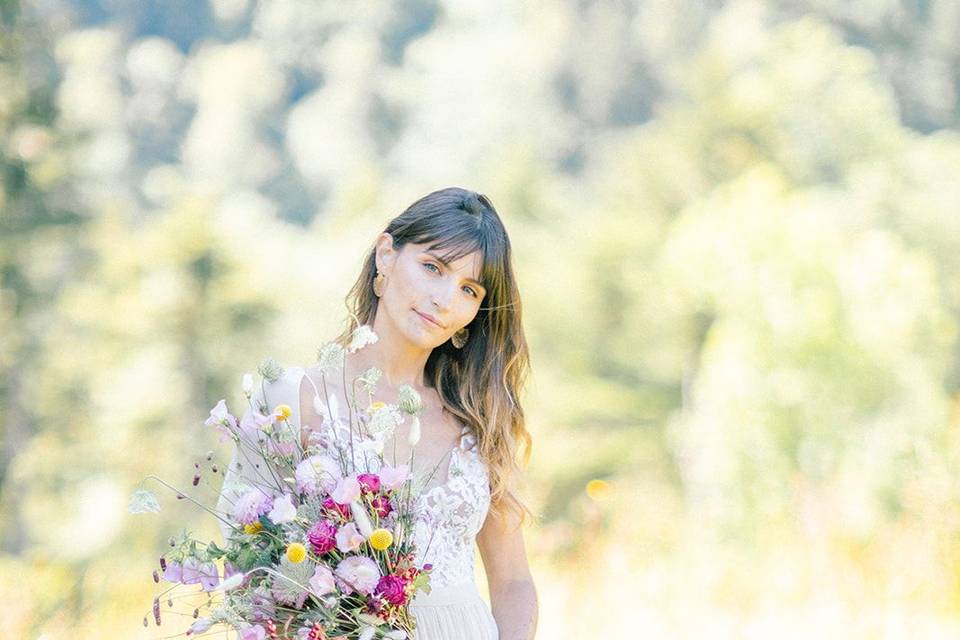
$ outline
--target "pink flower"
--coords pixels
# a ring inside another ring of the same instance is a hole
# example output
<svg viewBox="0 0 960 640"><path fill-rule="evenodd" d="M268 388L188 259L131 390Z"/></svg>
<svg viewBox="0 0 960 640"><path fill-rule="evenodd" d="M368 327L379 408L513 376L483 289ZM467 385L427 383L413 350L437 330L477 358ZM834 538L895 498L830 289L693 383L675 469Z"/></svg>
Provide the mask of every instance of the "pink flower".
<svg viewBox="0 0 960 640"><path fill-rule="evenodd" d="M357 480L361 487L362 493L378 493L380 489L380 479L376 474L364 473L357 476Z"/></svg>
<svg viewBox="0 0 960 640"><path fill-rule="evenodd" d="M351 522L337 530L336 537L337 547L342 553L350 552L356 549L365 542L365 538L359 531L355 523Z"/></svg>
<svg viewBox="0 0 960 640"><path fill-rule="evenodd" d="M314 574L310 579L308 583L311 589L319 596L332 592L335 588L335 582L333 573L325 565L317 565L315 569Z"/></svg>
<svg viewBox="0 0 960 640"><path fill-rule="evenodd" d="M222 434L219 442L222 442L231 436L231 432L230 428L238 428L238 422L236 418L227 411L225 400L221 399L211 411L209 416L205 422L205 426L212 426Z"/></svg>
<svg viewBox="0 0 960 640"><path fill-rule="evenodd" d="M353 589L367 595L373 592L377 585L381 576L378 566L372 559L361 556L351 556L341 560L336 569L336 575Z"/></svg>
<svg viewBox="0 0 960 640"><path fill-rule="evenodd" d="M371 505L380 518L385 518L390 514L393 508L389 499L385 496L377 496L371 501Z"/></svg>
<svg viewBox="0 0 960 640"><path fill-rule="evenodd" d="M392 604L397 605L404 605L407 599L406 582L403 578L393 575L388 575L380 578L374 591Z"/></svg>
<svg viewBox="0 0 960 640"><path fill-rule="evenodd" d="M409 466L404 464L395 468L384 462L380 468L378 473L382 484L386 489L392 490L398 488L406 481L409 476Z"/></svg>
<svg viewBox="0 0 960 640"><path fill-rule="evenodd" d="M232 514L235 520L243 524L250 524L258 520L260 516L268 512L272 509L272 498L260 489L252 489L240 497L233 506Z"/></svg>
<svg viewBox="0 0 960 640"><path fill-rule="evenodd" d="M331 495L334 501L340 504L347 504L359 498L361 493L361 487L355 475L351 475L340 479Z"/></svg>
<svg viewBox="0 0 960 640"><path fill-rule="evenodd" d="M317 554L323 554L328 552L337 546L337 541L336 536L337 532L337 528L330 520L322 519L315 523L307 533L307 538Z"/></svg>
<svg viewBox="0 0 960 640"><path fill-rule="evenodd" d="M302 493L313 494L319 493L321 490L328 493L333 491L342 475L338 463L328 456L320 454L308 457L298 464L295 471L296 482L298 491Z"/></svg>

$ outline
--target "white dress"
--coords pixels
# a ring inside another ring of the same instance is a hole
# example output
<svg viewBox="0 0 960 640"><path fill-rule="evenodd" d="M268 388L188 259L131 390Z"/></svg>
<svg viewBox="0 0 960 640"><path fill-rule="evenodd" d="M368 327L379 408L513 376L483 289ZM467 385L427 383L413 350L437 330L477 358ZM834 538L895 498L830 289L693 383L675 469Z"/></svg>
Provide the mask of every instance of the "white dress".
<svg viewBox="0 0 960 640"><path fill-rule="evenodd" d="M489 510L490 496L488 468L477 451L475 437L464 427L457 447L451 450L445 481L426 488L415 499L417 513L414 530L417 564L433 563L430 594L419 591L409 606L418 623L413 640L499 640L498 628L489 607L480 595L474 578L475 540ZM264 382L265 402L271 409L281 403L291 406L293 424L300 428L300 388L306 369L290 366L275 383ZM221 497L236 489L238 455L236 451L227 472ZM333 423L336 437L352 437L356 446L363 442L341 421L324 421L325 429ZM347 406L343 399L331 399L328 409ZM320 397L325 400L337 394L328 388ZM255 398L264 400L263 391L256 387ZM228 528L221 526L225 539Z"/></svg>

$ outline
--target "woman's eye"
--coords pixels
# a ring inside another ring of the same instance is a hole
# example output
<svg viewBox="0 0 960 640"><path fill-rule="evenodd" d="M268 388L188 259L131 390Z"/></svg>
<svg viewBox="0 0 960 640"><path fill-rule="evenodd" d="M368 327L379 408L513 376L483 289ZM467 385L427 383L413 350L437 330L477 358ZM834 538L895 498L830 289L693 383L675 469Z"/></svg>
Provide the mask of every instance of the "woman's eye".
<svg viewBox="0 0 960 640"><path fill-rule="evenodd" d="M472 297L477 297L477 295L475 291L471 288L469 287L465 287L463 288L470 292L470 295L474 296Z"/></svg>
<svg viewBox="0 0 960 640"><path fill-rule="evenodd" d="M432 263L423 263L428 267L432 267L437 270L438 273L439 271L439 269Z"/></svg>

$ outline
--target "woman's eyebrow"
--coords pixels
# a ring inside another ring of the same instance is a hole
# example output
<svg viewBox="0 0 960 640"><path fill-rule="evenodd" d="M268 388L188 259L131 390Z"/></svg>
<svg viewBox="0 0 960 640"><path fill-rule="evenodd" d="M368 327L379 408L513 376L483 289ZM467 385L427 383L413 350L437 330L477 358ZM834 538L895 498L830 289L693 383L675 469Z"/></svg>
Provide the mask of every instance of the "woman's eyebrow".
<svg viewBox="0 0 960 640"><path fill-rule="evenodd" d="M449 268L450 267L449 263L437 255L429 251L425 251L424 253L430 256L439 262L444 266ZM486 290L482 283L475 279L476 278L468 277L465 280L477 286Z"/></svg>

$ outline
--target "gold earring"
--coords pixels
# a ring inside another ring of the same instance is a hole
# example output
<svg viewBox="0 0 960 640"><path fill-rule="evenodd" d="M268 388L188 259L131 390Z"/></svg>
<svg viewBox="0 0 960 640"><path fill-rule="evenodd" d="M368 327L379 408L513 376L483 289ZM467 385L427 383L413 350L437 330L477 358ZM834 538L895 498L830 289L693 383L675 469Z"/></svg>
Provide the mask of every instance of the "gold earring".
<svg viewBox="0 0 960 640"><path fill-rule="evenodd" d="M382 296L383 292L383 285L385 280L385 276L382 273L378 272L373 282L373 292L378 298Z"/></svg>
<svg viewBox="0 0 960 640"><path fill-rule="evenodd" d="M458 349L462 349L466 342L469 336L469 331L465 326L451 337L451 341L454 347Z"/></svg>

